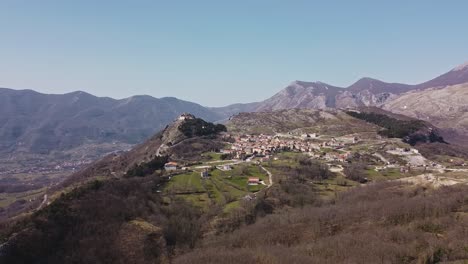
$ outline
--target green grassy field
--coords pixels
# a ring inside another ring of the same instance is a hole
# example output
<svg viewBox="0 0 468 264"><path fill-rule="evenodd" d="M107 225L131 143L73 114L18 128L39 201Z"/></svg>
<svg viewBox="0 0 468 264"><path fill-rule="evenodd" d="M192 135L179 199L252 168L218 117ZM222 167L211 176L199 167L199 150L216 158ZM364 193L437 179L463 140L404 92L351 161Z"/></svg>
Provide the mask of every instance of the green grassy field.
<svg viewBox="0 0 468 264"><path fill-rule="evenodd" d="M340 173L336 173L334 177L324 180L320 181L311 181L310 184L313 184L317 190L319 195L323 198L333 198L340 192L348 189L351 187L359 185L357 182L347 179ZM272 172L276 179L280 181L283 176L281 170L277 170L277 166L289 166L294 169L298 164L297 157L305 155L301 153L291 152L283 152L276 156L279 160L273 160L264 164L265 168Z"/></svg>
<svg viewBox="0 0 468 264"><path fill-rule="evenodd" d="M228 213L237 208L240 206L240 201L233 201L235 202L231 202L227 204L226 205L223 210L224 213Z"/></svg>
<svg viewBox="0 0 468 264"><path fill-rule="evenodd" d="M221 153L213 152L206 152L208 153L203 153L202 156L207 157L211 160L215 161L216 160L221 160L221 155L222 155Z"/></svg>
<svg viewBox="0 0 468 264"><path fill-rule="evenodd" d="M391 168L379 171L375 171L374 167L366 170L366 172L368 179L373 181L384 180L393 180L405 177L413 176L413 174L411 173L404 174L400 172L398 168Z"/></svg>
<svg viewBox="0 0 468 264"><path fill-rule="evenodd" d="M201 192L205 191L205 190L202 184L202 180L200 176L200 173L196 172L191 172L189 173L177 175L173 177L172 178L168 184L166 190L170 190L170 191L175 193L180 192Z"/></svg>
<svg viewBox="0 0 468 264"><path fill-rule="evenodd" d="M266 166L270 167L270 165L273 166L280 166L282 165L287 166L291 166L293 167L297 165L296 157L303 156L304 154L296 152L282 152L276 155L277 160L270 160L264 164L265 168Z"/></svg>
<svg viewBox="0 0 468 264"><path fill-rule="evenodd" d="M249 193L256 192L266 187L266 185L248 186L247 182L249 177L257 177L263 180L267 185L269 182L268 176L258 165L248 164L233 165L233 169L229 171L223 171L216 169L210 170L210 177L202 179L199 171L190 172L173 176L164 189L165 194L173 195L180 197L202 208L208 209L212 205L218 205L231 208L229 210L239 205L239 200Z"/></svg>
<svg viewBox="0 0 468 264"><path fill-rule="evenodd" d="M314 185L317 189L319 191L319 195L324 198L334 198L339 192L344 191L352 187L359 185L357 182L353 181L347 179L341 175L337 175L336 177L329 179L321 181L318 181L314 182Z"/></svg>
<svg viewBox="0 0 468 264"><path fill-rule="evenodd" d="M42 199L42 197L46 190L46 188L41 188L41 189L26 191L27 192L9 193L1 193L0 196L0 208L3 208L8 206L14 202L18 200L24 200L28 201L31 199Z"/></svg>

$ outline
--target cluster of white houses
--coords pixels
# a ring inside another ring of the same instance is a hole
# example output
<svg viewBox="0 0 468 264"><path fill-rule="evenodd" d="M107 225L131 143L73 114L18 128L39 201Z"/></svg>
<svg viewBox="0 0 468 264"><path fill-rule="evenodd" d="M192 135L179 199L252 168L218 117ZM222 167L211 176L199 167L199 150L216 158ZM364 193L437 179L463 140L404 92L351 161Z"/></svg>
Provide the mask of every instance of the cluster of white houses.
<svg viewBox="0 0 468 264"><path fill-rule="evenodd" d="M259 135L244 135L235 137L235 142L232 144L230 149L225 149L221 151L224 153L228 153L232 154L235 158L242 159L248 156L253 154L262 155L270 155L276 152L283 150L299 150L303 152L308 152L314 149L320 149L318 144L301 140L289 139L285 139L277 136L265 135L261 134Z"/></svg>
<svg viewBox="0 0 468 264"><path fill-rule="evenodd" d="M345 140L332 138L328 140L309 140L312 139L317 138L316 134L309 135L309 134L302 135L301 137L288 137L265 135L261 134L259 135L243 135L234 137L235 141L231 146L231 148L221 150L222 153L229 154L238 159L243 159L249 156L254 155L268 156L276 152L283 151L296 151L306 153L312 156L333 160L341 159L342 160L346 159L348 154L344 153L337 154L335 153L328 153L324 155L319 154L322 148L342 149L346 143L354 143L358 140L353 137Z"/></svg>

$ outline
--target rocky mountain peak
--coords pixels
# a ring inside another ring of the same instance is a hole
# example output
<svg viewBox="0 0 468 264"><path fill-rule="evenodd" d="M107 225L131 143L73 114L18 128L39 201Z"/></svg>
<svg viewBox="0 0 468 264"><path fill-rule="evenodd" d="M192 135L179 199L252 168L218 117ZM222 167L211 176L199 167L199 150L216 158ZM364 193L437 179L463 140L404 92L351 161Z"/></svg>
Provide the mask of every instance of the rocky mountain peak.
<svg viewBox="0 0 468 264"><path fill-rule="evenodd" d="M183 113L176 119L180 120L184 120L182 121L193 119L195 119L195 116L189 113Z"/></svg>
<svg viewBox="0 0 468 264"><path fill-rule="evenodd" d="M165 128L162 132L162 134L157 136L161 139L162 144L168 147L177 144L186 139L196 137L215 135L221 132L226 131L224 125L216 124L211 123L199 118L197 118L193 115L188 113L183 113L174 121Z"/></svg>
<svg viewBox="0 0 468 264"><path fill-rule="evenodd" d="M464 63L460 65L459 65L452 70L453 71L463 71L468 70L468 61Z"/></svg>
<svg viewBox="0 0 468 264"><path fill-rule="evenodd" d="M363 77L354 83L350 86L347 88L353 91L356 90L360 90L372 88L372 86L376 83L382 83L381 81L371 78L367 77Z"/></svg>
<svg viewBox="0 0 468 264"><path fill-rule="evenodd" d="M454 68L450 71L435 78L427 82L417 85L418 90L419 89L423 89L437 87L443 87L460 84L467 83L468 81L468 62L463 64L462 64Z"/></svg>

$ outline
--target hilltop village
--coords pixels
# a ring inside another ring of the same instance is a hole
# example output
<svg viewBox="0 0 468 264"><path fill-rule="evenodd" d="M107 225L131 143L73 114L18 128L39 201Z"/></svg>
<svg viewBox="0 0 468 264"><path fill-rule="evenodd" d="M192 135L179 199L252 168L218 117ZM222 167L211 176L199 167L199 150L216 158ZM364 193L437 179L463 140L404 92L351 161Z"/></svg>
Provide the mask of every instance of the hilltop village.
<svg viewBox="0 0 468 264"><path fill-rule="evenodd" d="M216 156L215 160L203 162L195 166L184 167L184 165L173 161L165 164L166 171L177 171L186 173L182 171L192 171L200 178L207 178L220 172L228 172L229 177L237 177L243 173L231 169L243 164L255 164L267 166L267 162L275 162L286 153L295 153L295 155L302 155L326 164L333 172L338 173L346 177L343 170L349 164L366 163L366 174L370 176L369 181L373 176L391 174L397 177L401 177L405 174L423 173L427 171L442 171L452 165L428 160L415 149L397 139L387 139L375 134L351 134L340 136L320 135L316 133L278 133L274 135L260 134L232 134L226 132L221 135L228 142L224 148L209 153ZM244 177L243 184L251 185L256 178L250 178ZM465 163L457 165L464 167ZM367 176L363 179L367 181Z"/></svg>
<svg viewBox="0 0 468 264"><path fill-rule="evenodd" d="M268 157L273 154L282 151L292 151L304 153L316 158L323 158L327 160L337 160L344 161L350 153L342 149L348 144L354 144L360 139L355 136L347 136L345 137L324 139L315 133L310 134L303 134L299 136L295 136L291 134L263 135L242 135L233 137L235 141L231 146L231 148L221 150L222 153L229 154L238 159L244 159L249 156L255 155ZM320 155L322 149L324 148L337 150L341 153L335 153Z"/></svg>
<svg viewBox="0 0 468 264"><path fill-rule="evenodd" d="M398 139L383 139L378 135L374 135L352 134L336 137L314 133L295 134L296 133L278 133L274 135L260 134L225 135L232 138L233 143L224 149L220 150L221 153L230 155L232 158L242 160L255 158L260 158L260 161L266 161L273 157L275 153L286 152L295 152L304 154L316 160L321 160L330 165L348 163L357 157L371 157L373 161L367 161L369 165L374 165L373 170L397 169L402 173L408 173L411 169L434 170L441 171L453 166L463 167L467 164L453 160L449 160L444 164L426 159L418 150L403 143Z"/></svg>

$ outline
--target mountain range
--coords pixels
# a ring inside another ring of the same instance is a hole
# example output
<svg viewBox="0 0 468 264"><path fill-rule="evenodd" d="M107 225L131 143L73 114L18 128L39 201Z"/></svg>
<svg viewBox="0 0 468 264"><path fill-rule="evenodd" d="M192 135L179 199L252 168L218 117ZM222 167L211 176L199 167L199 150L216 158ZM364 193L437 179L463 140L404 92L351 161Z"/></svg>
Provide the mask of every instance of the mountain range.
<svg viewBox="0 0 468 264"><path fill-rule="evenodd" d="M162 128L183 112L189 112L208 120L217 120L222 118L214 112L197 104L169 97L159 99L148 96L134 96L126 99L118 100L105 97L97 97L84 92L76 92L60 95L50 95L42 94L29 90L22 90L0 89L0 151L31 151L37 153L47 153L52 150L61 150L73 148L86 143L95 143L120 141L133 144L138 143Z"/></svg>
<svg viewBox="0 0 468 264"><path fill-rule="evenodd" d="M281 109L300 108L312 108L316 109L333 108L353 108L361 106L380 106L389 102L396 98L400 95L412 91L420 91L432 88L437 88L466 83L468 82L468 64L463 64L446 73L426 82L416 85L412 85L397 83L389 83L370 78L362 78L353 84L347 87L339 87L320 82L313 82L295 81L285 88L270 98L257 104L254 111L268 111Z"/></svg>
<svg viewBox="0 0 468 264"><path fill-rule="evenodd" d="M394 112L426 120L443 129L449 129L455 133L462 134L468 131L468 120L465 116L468 99L467 89L468 81L468 64L463 64L429 81L414 85L395 83L389 83L370 78L363 78L348 87L339 87L320 82L295 81L273 96L263 101L244 104L235 104L224 107L205 107L198 104L169 97L159 99L149 96L135 96L120 100L104 97L97 97L84 92L76 92L60 95L41 94L30 90L0 89L0 152L9 152L20 151L38 153L48 153L52 151L69 149L85 144L92 144L106 142L120 142L134 144L142 141L165 126L180 114L187 112L209 121L222 121L239 112L258 112L297 108L325 109L330 108L353 108L365 106L376 106Z"/></svg>

